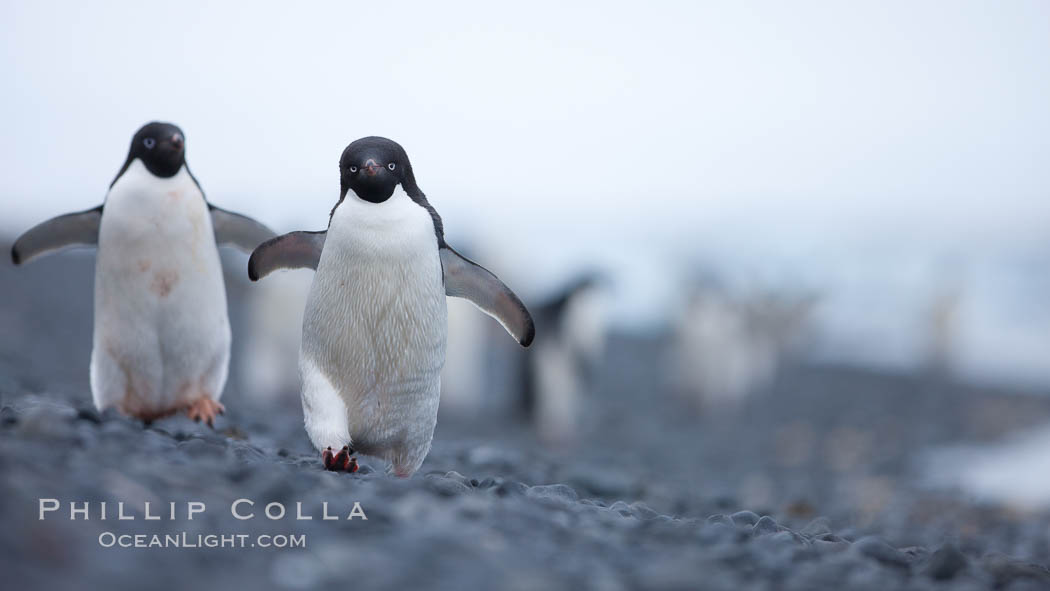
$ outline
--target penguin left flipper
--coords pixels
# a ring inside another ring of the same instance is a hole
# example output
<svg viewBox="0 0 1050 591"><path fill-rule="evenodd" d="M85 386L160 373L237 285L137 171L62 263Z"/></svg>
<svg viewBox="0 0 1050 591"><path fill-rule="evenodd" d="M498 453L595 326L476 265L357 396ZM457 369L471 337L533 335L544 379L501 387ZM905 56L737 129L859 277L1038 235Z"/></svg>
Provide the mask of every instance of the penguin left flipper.
<svg viewBox="0 0 1050 591"><path fill-rule="evenodd" d="M440 248L440 257L442 264L446 296L466 298L483 311L497 320L522 346L529 347L535 335L535 329L532 317L519 298L501 281L492 272L462 256L446 244Z"/></svg>
<svg viewBox="0 0 1050 591"><path fill-rule="evenodd" d="M38 256L69 247L97 245L103 205L88 210L62 215L38 224L20 236L13 245L11 253L13 263L17 265L29 261Z"/></svg>
<svg viewBox="0 0 1050 591"><path fill-rule="evenodd" d="M262 243L276 236L275 232L259 222L249 217L217 207L209 203L208 205L212 220L216 243L220 245L227 245L236 247L246 253L250 253Z"/></svg>
<svg viewBox="0 0 1050 591"><path fill-rule="evenodd" d="M316 270L327 235L326 231L313 232L305 231L296 231L270 239L256 247L249 258L248 267L249 278L254 282L277 269L285 269L308 268Z"/></svg>

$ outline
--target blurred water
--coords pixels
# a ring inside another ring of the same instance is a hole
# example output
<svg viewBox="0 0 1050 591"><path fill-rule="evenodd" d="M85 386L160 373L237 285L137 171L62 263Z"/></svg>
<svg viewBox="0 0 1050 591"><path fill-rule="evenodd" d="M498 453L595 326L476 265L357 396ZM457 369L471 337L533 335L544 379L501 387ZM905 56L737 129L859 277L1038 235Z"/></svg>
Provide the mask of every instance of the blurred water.
<svg viewBox="0 0 1050 591"><path fill-rule="evenodd" d="M1050 447L1050 426L1045 425L1012 434L1002 441L982 445L968 444L943 447L931 450L918 461L927 485L944 489L957 489L981 502L1002 504L1021 511L1035 511L1050 508Z"/></svg>

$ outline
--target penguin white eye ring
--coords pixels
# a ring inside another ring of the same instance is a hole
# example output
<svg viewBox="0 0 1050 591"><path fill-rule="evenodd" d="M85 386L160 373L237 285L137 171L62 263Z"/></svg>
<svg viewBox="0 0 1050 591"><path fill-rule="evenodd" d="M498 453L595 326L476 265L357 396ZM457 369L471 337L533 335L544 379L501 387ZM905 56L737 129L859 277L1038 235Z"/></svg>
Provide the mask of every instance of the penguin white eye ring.
<svg viewBox="0 0 1050 591"><path fill-rule="evenodd" d="M396 163L393 162L389 162L387 166L390 171L394 171L396 167Z"/></svg>
<svg viewBox="0 0 1050 591"><path fill-rule="evenodd" d="M143 140L143 142L144 146L148 149L153 149L155 145L156 142L154 138L150 138L148 137Z"/></svg>
<svg viewBox="0 0 1050 591"><path fill-rule="evenodd" d="M356 173L358 169L356 166L350 166L349 168L351 173Z"/></svg>

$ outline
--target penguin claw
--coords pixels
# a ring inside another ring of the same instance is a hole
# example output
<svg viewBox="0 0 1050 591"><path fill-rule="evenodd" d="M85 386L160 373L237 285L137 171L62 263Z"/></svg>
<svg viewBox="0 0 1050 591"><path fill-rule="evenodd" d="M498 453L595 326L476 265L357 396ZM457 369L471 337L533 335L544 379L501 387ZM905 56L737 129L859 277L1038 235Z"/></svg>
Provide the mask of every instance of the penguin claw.
<svg viewBox="0 0 1050 591"><path fill-rule="evenodd" d="M217 415L224 414L225 410L224 406L220 403L206 396L202 396L186 407L187 416L195 422L201 422L202 420L210 427L214 428L214 420Z"/></svg>
<svg viewBox="0 0 1050 591"><path fill-rule="evenodd" d="M350 473L356 472L359 468L356 457L352 457L353 452L348 445L344 445L339 452L334 453L330 446L325 449L322 454L322 461L325 469L329 471L344 471Z"/></svg>

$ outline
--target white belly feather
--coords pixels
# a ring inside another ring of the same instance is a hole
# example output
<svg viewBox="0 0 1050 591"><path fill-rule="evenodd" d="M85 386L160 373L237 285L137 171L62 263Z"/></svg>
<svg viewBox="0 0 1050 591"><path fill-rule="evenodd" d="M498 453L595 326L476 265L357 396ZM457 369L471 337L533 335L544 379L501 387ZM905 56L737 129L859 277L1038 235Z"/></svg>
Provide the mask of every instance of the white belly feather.
<svg viewBox="0 0 1050 591"><path fill-rule="evenodd" d="M158 415L203 395L218 400L225 382L229 355L230 335L222 271L209 213L204 197L185 168L169 179L155 177L136 159L107 194L100 230L95 285L95 321L91 371L93 393L98 407L121 406L128 413L141 416Z"/></svg>
<svg viewBox="0 0 1050 591"><path fill-rule="evenodd" d="M389 459L399 472L416 470L428 451L436 421L440 388L440 372L445 358L447 315L441 267L432 219L426 210L415 203L398 187L391 199L378 204L363 201L350 193L334 213L305 309L300 367L303 380L304 409L308 433L319 448L353 443L356 450Z"/></svg>

